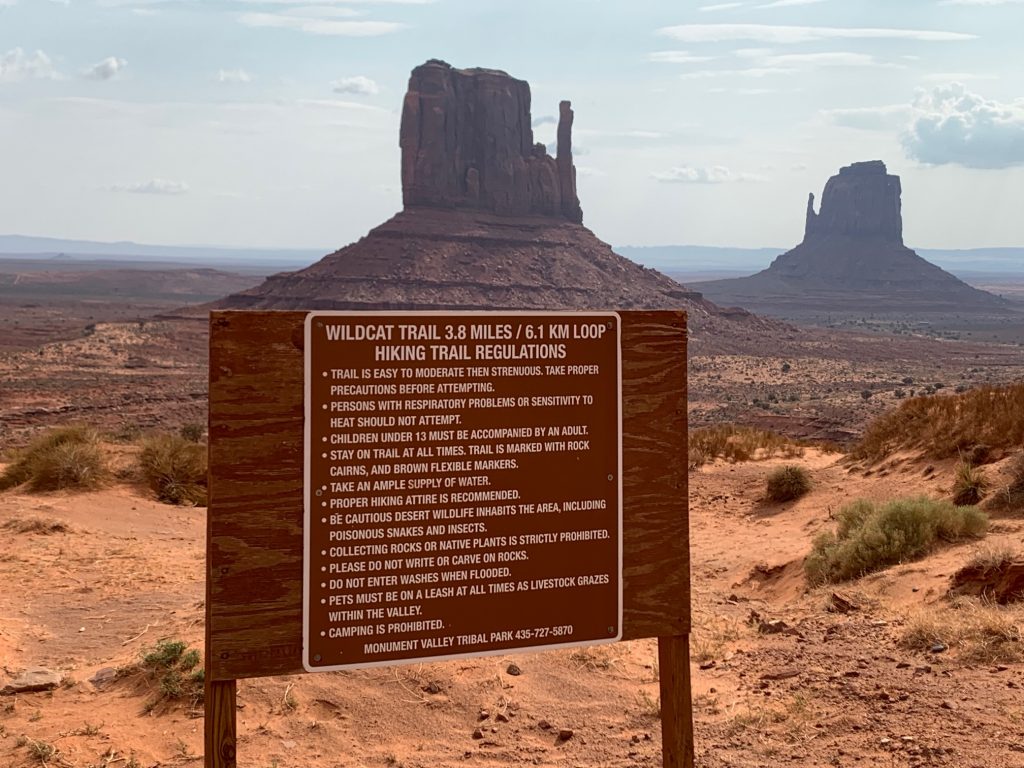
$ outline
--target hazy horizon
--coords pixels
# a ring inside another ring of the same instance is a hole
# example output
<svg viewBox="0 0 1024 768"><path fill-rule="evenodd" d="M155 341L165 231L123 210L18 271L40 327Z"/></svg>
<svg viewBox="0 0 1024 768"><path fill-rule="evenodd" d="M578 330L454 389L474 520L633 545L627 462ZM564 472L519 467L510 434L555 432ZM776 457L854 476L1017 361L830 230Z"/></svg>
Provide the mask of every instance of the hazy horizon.
<svg viewBox="0 0 1024 768"><path fill-rule="evenodd" d="M747 0L743 2L543 3L530 0L512 6L456 0L104 0L0 0L0 146L18 149L4 155L5 184L0 187L0 232L81 240L223 245L238 248L330 249L353 241L400 209L398 122L409 70L432 57L460 67L493 66L531 83L535 139L553 142L558 100L571 99L576 115L574 138L584 223L607 242L642 246L697 242L709 247L791 247L801 240L807 193L819 196L827 178L851 162L881 158L903 181L904 240L920 248L1014 247L1024 243L1024 221L1017 214L1024 184L1024 74L1018 66L1017 40L1024 6L1010 0L865 0Z"/></svg>

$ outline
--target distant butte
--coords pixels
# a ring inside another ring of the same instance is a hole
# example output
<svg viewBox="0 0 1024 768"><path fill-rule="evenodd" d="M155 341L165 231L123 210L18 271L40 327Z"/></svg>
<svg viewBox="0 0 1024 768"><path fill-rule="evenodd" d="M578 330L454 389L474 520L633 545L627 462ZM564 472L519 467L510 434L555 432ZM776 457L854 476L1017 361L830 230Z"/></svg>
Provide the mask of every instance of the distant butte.
<svg viewBox="0 0 1024 768"><path fill-rule="evenodd" d="M413 69L403 104L400 134L403 210L356 242L302 270L272 276L258 287L229 296L215 305L223 309L364 309L368 310L493 309L684 309L690 312L691 327L704 325L710 317L755 327L760 322L741 310L724 311L668 277L620 256L583 225L572 154L573 111L568 101L560 102L556 157L552 158L532 134L530 85L495 69L455 69L443 61L431 60Z"/></svg>
<svg viewBox="0 0 1024 768"><path fill-rule="evenodd" d="M808 196L804 240L793 249L777 257L767 269L748 277L699 283L693 285L714 302L738 305L752 311L789 317L808 311L906 314L936 312L1001 312L1008 306L1001 298L970 286L922 258L903 244L900 177L888 173L884 162L876 160L845 166L825 184L819 212L814 211L814 194Z"/></svg>

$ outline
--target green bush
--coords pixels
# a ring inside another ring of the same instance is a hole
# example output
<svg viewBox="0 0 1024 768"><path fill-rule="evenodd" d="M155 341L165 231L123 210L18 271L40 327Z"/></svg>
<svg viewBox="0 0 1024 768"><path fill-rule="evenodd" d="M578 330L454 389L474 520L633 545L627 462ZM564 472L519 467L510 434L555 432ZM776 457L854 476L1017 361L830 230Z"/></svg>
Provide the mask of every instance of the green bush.
<svg viewBox="0 0 1024 768"><path fill-rule="evenodd" d="M204 675L203 669L199 666L201 659L198 650L190 648L184 641L164 639L159 641L155 647L142 655L142 663L132 668L129 674L139 671L149 680L156 683L158 692L156 698L147 705L150 710L163 700L190 698L194 704L202 698Z"/></svg>
<svg viewBox="0 0 1024 768"><path fill-rule="evenodd" d="M25 484L30 491L50 491L70 488L89 489L103 485L110 477L109 467L97 433L93 430L82 426L72 426L52 429L36 439L26 448L15 455L13 460L0 477L0 490Z"/></svg>
<svg viewBox="0 0 1024 768"><path fill-rule="evenodd" d="M882 505L863 500L853 502L838 513L838 527L835 533L827 532L817 537L804 565L807 578L813 584L851 580L892 565L921 558L936 547L938 543L983 536L989 521L984 513L971 506L957 506L947 501L937 501L922 497L892 500Z"/></svg>
<svg viewBox="0 0 1024 768"><path fill-rule="evenodd" d="M179 435L160 435L146 441L139 459L143 475L147 483L161 501L182 505L205 505L207 497L207 450L205 445L192 442Z"/></svg>
<svg viewBox="0 0 1024 768"><path fill-rule="evenodd" d="M798 499L807 493L811 487L810 477L806 470L796 465L785 465L771 472L767 479L767 489L766 494L769 501L776 502L783 502Z"/></svg>

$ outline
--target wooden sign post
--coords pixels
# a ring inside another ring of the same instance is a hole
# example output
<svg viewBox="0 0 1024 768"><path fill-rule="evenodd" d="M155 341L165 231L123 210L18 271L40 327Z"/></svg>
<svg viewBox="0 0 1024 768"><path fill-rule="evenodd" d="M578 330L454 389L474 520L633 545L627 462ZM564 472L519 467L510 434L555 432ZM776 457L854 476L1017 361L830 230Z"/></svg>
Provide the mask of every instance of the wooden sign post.
<svg viewBox="0 0 1024 768"><path fill-rule="evenodd" d="M682 312L448 312L214 312L210 320L210 491L207 548L206 699L206 767L236 766L235 680L243 678L473 656L651 637L658 637L664 766L692 766L693 754L688 643L690 616L686 454L686 324Z"/></svg>

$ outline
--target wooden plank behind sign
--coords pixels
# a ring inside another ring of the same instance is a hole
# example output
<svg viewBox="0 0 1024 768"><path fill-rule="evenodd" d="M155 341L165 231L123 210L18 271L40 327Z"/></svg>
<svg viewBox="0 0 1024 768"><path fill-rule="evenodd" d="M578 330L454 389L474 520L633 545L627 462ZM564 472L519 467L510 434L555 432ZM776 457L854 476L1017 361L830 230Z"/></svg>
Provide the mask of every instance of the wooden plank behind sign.
<svg viewBox="0 0 1024 768"><path fill-rule="evenodd" d="M209 416L210 467L207 551L207 673L213 681L302 673L303 441L303 332L304 312L222 311L211 313ZM622 312L623 466L623 639L689 634L689 560L686 457L686 320L684 312L630 312Z"/></svg>

